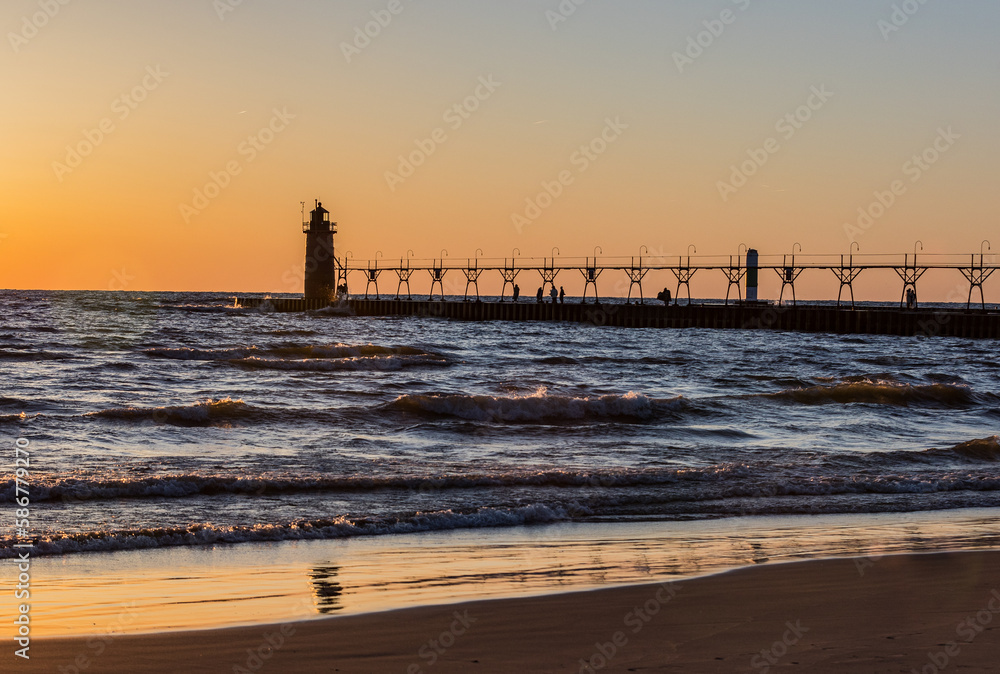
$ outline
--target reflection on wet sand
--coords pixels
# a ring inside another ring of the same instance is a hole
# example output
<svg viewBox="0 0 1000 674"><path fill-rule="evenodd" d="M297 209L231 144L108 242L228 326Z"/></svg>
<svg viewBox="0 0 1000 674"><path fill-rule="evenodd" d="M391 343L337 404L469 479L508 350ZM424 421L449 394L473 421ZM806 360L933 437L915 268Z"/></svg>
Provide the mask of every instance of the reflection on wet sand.
<svg viewBox="0 0 1000 674"><path fill-rule="evenodd" d="M344 591L342 584L336 580L340 572L340 567L332 564L312 568L308 573L312 586L312 592L318 613L325 615L332 614L342 609L341 596Z"/></svg>

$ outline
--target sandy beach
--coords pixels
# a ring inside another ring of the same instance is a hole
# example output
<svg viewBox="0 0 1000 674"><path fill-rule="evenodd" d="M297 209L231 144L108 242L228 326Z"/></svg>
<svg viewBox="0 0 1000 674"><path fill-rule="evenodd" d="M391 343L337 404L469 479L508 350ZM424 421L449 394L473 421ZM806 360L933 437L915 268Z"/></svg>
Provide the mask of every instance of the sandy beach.
<svg viewBox="0 0 1000 674"><path fill-rule="evenodd" d="M524 598L483 601L257 627L97 638L40 639L32 642L30 662L8 660L4 671L115 672L538 672L646 671L711 672L763 672L794 668L817 672L884 672L991 671L1000 653L1000 556L995 552L964 552L813 561L762 566L668 584L634 586ZM6 651L13 653L13 643L4 641Z"/></svg>

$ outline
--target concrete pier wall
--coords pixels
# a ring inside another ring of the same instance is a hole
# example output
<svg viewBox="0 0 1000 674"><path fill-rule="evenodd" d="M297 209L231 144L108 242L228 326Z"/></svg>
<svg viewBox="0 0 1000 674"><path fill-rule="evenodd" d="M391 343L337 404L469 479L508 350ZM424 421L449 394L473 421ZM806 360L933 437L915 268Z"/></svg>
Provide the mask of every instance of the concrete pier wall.
<svg viewBox="0 0 1000 674"><path fill-rule="evenodd" d="M894 308L863 309L805 306L800 307L695 305L689 306L558 304L439 301L379 300L352 299L340 306L343 311L359 316L409 316L471 321L559 321L601 326L641 328L660 328L759 329L846 334L916 335L1000 339L1000 313L976 311L937 311L932 309L902 310ZM319 300L285 299L246 299L241 302L243 307L282 312L312 311L328 307L329 303Z"/></svg>

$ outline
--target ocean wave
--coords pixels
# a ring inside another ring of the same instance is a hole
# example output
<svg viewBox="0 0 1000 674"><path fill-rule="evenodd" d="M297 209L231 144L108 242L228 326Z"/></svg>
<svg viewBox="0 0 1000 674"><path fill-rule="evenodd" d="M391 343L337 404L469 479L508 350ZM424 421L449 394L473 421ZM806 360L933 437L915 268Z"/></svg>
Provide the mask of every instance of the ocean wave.
<svg viewBox="0 0 1000 674"><path fill-rule="evenodd" d="M235 314L244 313L251 311L241 306L234 306L230 304L208 305L184 304L164 304L158 306L159 309L168 309L192 313L221 314Z"/></svg>
<svg viewBox="0 0 1000 674"><path fill-rule="evenodd" d="M713 481L747 475L748 468L740 465L725 465L716 467L633 470L606 470L580 471L564 470L454 474L449 475L370 477L359 476L329 477L320 476L285 478L269 476L181 475L114 480L72 479L33 484L32 499L37 502L62 500L67 501L82 501L151 498L180 498L231 494L256 496L313 492L373 492L385 490L404 490L424 493L499 487L549 487L568 488L593 487L616 488L635 486L655 486L682 482ZM14 501L14 481L0 482L0 502Z"/></svg>
<svg viewBox="0 0 1000 674"><path fill-rule="evenodd" d="M947 448L934 448L924 451L925 454L936 456L958 456L979 461L993 462L1000 461L1000 437L995 435L988 438L972 440Z"/></svg>
<svg viewBox="0 0 1000 674"><path fill-rule="evenodd" d="M320 309L307 312L313 316L342 317L356 316L352 307L346 302L343 302Z"/></svg>
<svg viewBox="0 0 1000 674"><path fill-rule="evenodd" d="M690 358L683 356L646 356L638 358L624 357L594 356L587 356L579 359L582 363L595 364L634 365L638 364L649 365L682 365L690 362Z"/></svg>
<svg viewBox="0 0 1000 674"><path fill-rule="evenodd" d="M402 356L437 356L439 355L413 346L383 346L371 344L361 345L336 344L323 346L282 346L274 347L269 350L271 354L283 357L324 358L350 358L373 357Z"/></svg>
<svg viewBox="0 0 1000 674"><path fill-rule="evenodd" d="M534 362L544 365L578 365L579 361L571 357L563 356L553 356L551 357L546 357L538 359Z"/></svg>
<svg viewBox="0 0 1000 674"><path fill-rule="evenodd" d="M782 481L765 480L755 483L727 486L721 493L726 498L738 496L742 497L876 495L928 494L950 492L979 492L1000 491L1000 477L990 474L956 472L940 474L888 474L850 477L834 476L790 479Z"/></svg>
<svg viewBox="0 0 1000 674"><path fill-rule="evenodd" d="M882 380L865 380L787 390L763 395L767 397L810 405L827 404L844 404L861 403L904 406L920 404L934 404L950 406L962 406L977 403L977 396L970 386L938 383L925 385L914 385Z"/></svg>
<svg viewBox="0 0 1000 674"><path fill-rule="evenodd" d="M659 414L680 409L684 398L654 399L632 391L623 395L607 395L591 397L578 397L550 394L543 387L532 394L524 396L498 396L455 394L432 394L404 395L389 404L390 408L412 413L455 417L468 420L490 422L522 422L567 421L600 418L612 418L648 420Z"/></svg>
<svg viewBox="0 0 1000 674"><path fill-rule="evenodd" d="M214 361L237 361L250 358L303 359L335 359L368 358L403 356L419 356L445 359L442 355L411 346L395 346L334 344L332 345L285 345L262 348L255 346L217 349L177 348L157 348L149 349L144 352L148 357L177 360Z"/></svg>
<svg viewBox="0 0 1000 674"><path fill-rule="evenodd" d="M409 367L448 366L452 363L444 358L426 355L407 356L389 355L387 356L366 356L346 358L298 359L292 360L284 359L251 357L227 361L232 364L250 368L291 371L319 371L323 372L344 371L394 371Z"/></svg>
<svg viewBox="0 0 1000 674"><path fill-rule="evenodd" d="M66 354L43 351L13 350L0 349L0 360L27 361L42 361L65 360L72 359L72 356Z"/></svg>
<svg viewBox="0 0 1000 674"><path fill-rule="evenodd" d="M260 351L256 346L246 348L222 349L167 348L155 348L144 351L145 355L155 358L178 360L211 361L250 357Z"/></svg>
<svg viewBox="0 0 1000 674"><path fill-rule="evenodd" d="M258 410L240 400L233 400L228 397L220 400L209 400L186 406L169 406L153 408L133 407L107 409L85 414L86 417L132 422L152 421L157 423L180 426L199 426L222 425L234 420L243 419L253 416Z"/></svg>
<svg viewBox="0 0 1000 674"><path fill-rule="evenodd" d="M99 531L44 536L29 550L32 556L59 555L84 552L102 552L184 546L195 546L295 540L324 540L363 536L402 534L444 530L507 527L568 521L573 516L565 509L538 504L511 508L481 508L468 512L442 511L417 513L403 517L335 518L297 521L284 524L263 524L252 526L216 526L208 524L174 528L143 529L122 531ZM4 538L0 540L0 558L15 557L14 539Z"/></svg>
<svg viewBox="0 0 1000 674"><path fill-rule="evenodd" d="M414 533L438 530L520 526L568 521L628 522L641 518L666 520L759 514L898 512L963 507L986 503L1000 506L1000 478L994 474L954 473L931 475L890 475L814 478L772 478L767 471L753 471L747 476L738 466L735 473L742 476L734 483L724 479L705 482L706 474L693 483L681 483L665 489L598 490L583 494L550 493L542 499L483 507L473 505L480 497L468 499L469 506L385 516L345 516L326 518L306 518L290 522L264 523L253 526L229 524L94 531L75 533L43 533L31 553L36 556L180 546L199 546L253 542L322 539ZM13 556L13 537L0 537L0 558Z"/></svg>
<svg viewBox="0 0 1000 674"><path fill-rule="evenodd" d="M282 329L273 330L268 333L273 336L292 336L303 337L314 336L318 334L315 330L299 329L290 329L286 330Z"/></svg>

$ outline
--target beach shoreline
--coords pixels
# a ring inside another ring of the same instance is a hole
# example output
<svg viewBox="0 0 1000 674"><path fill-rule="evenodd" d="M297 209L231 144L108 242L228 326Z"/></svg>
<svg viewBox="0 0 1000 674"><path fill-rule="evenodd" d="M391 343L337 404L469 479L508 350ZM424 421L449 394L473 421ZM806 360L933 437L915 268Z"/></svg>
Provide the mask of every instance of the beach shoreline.
<svg viewBox="0 0 1000 674"><path fill-rule="evenodd" d="M87 636L94 633L135 634L241 627L490 599L535 597L559 593L691 579L738 568L806 560L1000 548L993 509L974 509L926 513L747 517L675 522L558 523L545 525L425 532L419 534L208 546L180 546L139 550L37 557L31 562L35 586L31 598L32 636L38 638Z"/></svg>
<svg viewBox="0 0 1000 674"><path fill-rule="evenodd" d="M963 669L989 670L1000 652L1000 551L976 551L815 560L752 567L681 581L516 598L486 600L279 624L185 632L32 640L31 661L11 662L11 671L190 672L339 672L560 671L577 672L654 670L695 672L766 671L796 665L811 671L940 671L959 661ZM13 657L13 641L3 640L8 659Z"/></svg>

